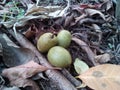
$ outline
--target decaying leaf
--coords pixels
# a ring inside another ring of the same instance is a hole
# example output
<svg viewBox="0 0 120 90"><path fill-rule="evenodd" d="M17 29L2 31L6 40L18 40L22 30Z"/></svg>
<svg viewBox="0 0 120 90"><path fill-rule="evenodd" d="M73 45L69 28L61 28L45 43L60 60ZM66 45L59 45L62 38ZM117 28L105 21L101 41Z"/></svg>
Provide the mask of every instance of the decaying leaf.
<svg viewBox="0 0 120 90"><path fill-rule="evenodd" d="M28 9L25 15L36 14L34 13L44 14L48 12L48 10L47 9L43 7L37 6L34 4L30 4L29 6L28 4Z"/></svg>
<svg viewBox="0 0 120 90"><path fill-rule="evenodd" d="M26 64L22 65L7 69L3 70L2 73L3 76L8 78L10 80L10 84L15 86L22 87L30 86L34 89L31 90L39 90L35 84L35 82L29 79L27 79L38 73L42 71L44 71L50 69L58 69L56 68L50 68L40 65L37 63L33 61L31 61Z"/></svg>
<svg viewBox="0 0 120 90"><path fill-rule="evenodd" d="M92 25L96 32L101 32L101 28L96 24L92 24Z"/></svg>
<svg viewBox="0 0 120 90"><path fill-rule="evenodd" d="M85 12L89 15L92 16L96 14L100 15L101 17L101 19L102 17L104 21L105 19L105 15L101 12L97 10L88 8L86 10L85 8Z"/></svg>
<svg viewBox="0 0 120 90"><path fill-rule="evenodd" d="M95 57L96 62L103 63L110 61L110 54L106 53L105 54L96 56Z"/></svg>
<svg viewBox="0 0 120 90"><path fill-rule="evenodd" d="M36 60L37 62L37 58L36 58L34 53L29 49L27 48L23 48L19 47L15 44L8 38L6 34L0 34L0 42L2 46L2 53L4 64L9 67L18 66L16 65L21 65L30 61L31 60Z"/></svg>
<svg viewBox="0 0 120 90"><path fill-rule="evenodd" d="M76 71L78 74L82 74L83 73L89 69L89 66L83 61L78 58L76 58L74 63L74 67Z"/></svg>
<svg viewBox="0 0 120 90"><path fill-rule="evenodd" d="M18 66L3 70L2 75L9 78L11 80L16 79L20 77L25 79L31 77L39 72L44 71L50 68L40 65L33 61L31 61L23 65Z"/></svg>
<svg viewBox="0 0 120 90"><path fill-rule="evenodd" d="M97 65L99 64L95 62L94 57L95 55L88 45L83 41L75 37L73 37L72 40L78 44L87 54L88 57L91 63L92 61L93 65Z"/></svg>
<svg viewBox="0 0 120 90"><path fill-rule="evenodd" d="M29 87L30 90L40 90L40 89L36 83L32 80L28 79L19 78L15 80L10 83L12 86L23 87L24 88Z"/></svg>
<svg viewBox="0 0 120 90"><path fill-rule="evenodd" d="M84 73L78 76L86 85L95 90L119 90L120 88L120 74L119 69L120 71L120 67L119 65L107 64L102 64L104 65L99 65L91 68Z"/></svg>
<svg viewBox="0 0 120 90"><path fill-rule="evenodd" d="M31 24L31 28L30 26L27 31L25 33L25 37L29 39L34 37L36 34L37 32L38 34L38 30L35 25L34 23L32 26Z"/></svg>

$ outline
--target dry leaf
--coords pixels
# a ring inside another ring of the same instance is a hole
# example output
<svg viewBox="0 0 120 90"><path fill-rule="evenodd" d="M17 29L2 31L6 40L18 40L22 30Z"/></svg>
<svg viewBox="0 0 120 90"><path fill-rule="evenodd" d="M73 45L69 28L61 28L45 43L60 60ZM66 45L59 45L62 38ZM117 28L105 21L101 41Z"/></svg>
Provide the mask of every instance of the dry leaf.
<svg viewBox="0 0 120 90"><path fill-rule="evenodd" d="M26 64L22 65L7 69L3 70L2 73L3 76L8 78L10 82L11 85L21 87L31 86L32 89L30 90L39 90L39 89L35 83L35 82L27 78L31 77L36 74L42 71L44 71L50 69L58 69L56 68L50 68L40 65L37 63L33 61L31 61Z"/></svg>
<svg viewBox="0 0 120 90"><path fill-rule="evenodd" d="M11 80L16 79L20 77L25 79L31 77L39 72L44 71L50 68L40 65L37 63L33 61L31 61L27 63L23 65L22 65L7 69L3 70L2 75L9 78Z"/></svg>
<svg viewBox="0 0 120 90"><path fill-rule="evenodd" d="M13 44L15 43L11 41L6 34L0 34L0 42L2 46L2 53L4 64L8 67L12 67L24 64L30 61L31 60L36 60L37 62L37 59L35 55L31 50L27 48L23 48L19 47L15 44Z"/></svg>
<svg viewBox="0 0 120 90"><path fill-rule="evenodd" d="M76 58L74 63L74 67L76 71L78 74L82 74L83 73L89 69L89 66L83 61L78 58Z"/></svg>
<svg viewBox="0 0 120 90"><path fill-rule="evenodd" d="M82 14L81 16L74 18L76 19L75 22L81 21L80 20L85 18L87 15L88 14Z"/></svg>
<svg viewBox="0 0 120 90"><path fill-rule="evenodd" d="M32 14L37 14L35 13L43 14L48 13L48 10L47 9L43 7L37 6L34 4L29 4L28 7L28 9L26 13L25 14L26 16Z"/></svg>
<svg viewBox="0 0 120 90"><path fill-rule="evenodd" d="M87 44L83 41L75 37L72 37L72 40L79 45L82 49L83 50L85 51L87 55L89 60L90 60L90 63L91 61L93 65L98 65L100 63L96 63L94 59L95 54L93 52Z"/></svg>
<svg viewBox="0 0 120 90"><path fill-rule="evenodd" d="M78 76L86 85L95 90L119 90L120 88L120 74L119 70L120 72L120 67L119 65L107 64L102 64L104 65L99 65L95 67L93 67L88 70L84 73Z"/></svg>
<svg viewBox="0 0 120 90"><path fill-rule="evenodd" d="M25 33L26 34L24 34L26 38L31 39L36 35L37 32L38 34L38 30L36 26L34 25L36 24L32 24Z"/></svg>
<svg viewBox="0 0 120 90"><path fill-rule="evenodd" d="M105 54L96 56L95 57L96 62L103 63L110 61L110 54L106 53Z"/></svg>
<svg viewBox="0 0 120 90"><path fill-rule="evenodd" d="M28 79L18 78L18 79L11 81L10 85L11 84L13 86L21 87L25 88L26 87L31 87L28 89L33 90L40 90L40 89L36 83L32 80Z"/></svg>
<svg viewBox="0 0 120 90"><path fill-rule="evenodd" d="M93 9L91 9L87 8L86 10L85 8L85 12L89 15L92 16L96 14L99 14L105 21L105 17L103 13L97 10Z"/></svg>
<svg viewBox="0 0 120 90"><path fill-rule="evenodd" d="M92 24L92 25L96 32L97 32L101 33L101 29L100 26L99 26L96 24Z"/></svg>

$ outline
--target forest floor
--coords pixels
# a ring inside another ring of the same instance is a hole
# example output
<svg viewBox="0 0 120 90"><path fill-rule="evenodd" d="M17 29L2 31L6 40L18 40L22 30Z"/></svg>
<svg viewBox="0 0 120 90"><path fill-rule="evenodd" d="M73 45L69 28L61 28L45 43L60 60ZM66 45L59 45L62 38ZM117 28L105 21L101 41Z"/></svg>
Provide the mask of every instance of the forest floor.
<svg viewBox="0 0 120 90"><path fill-rule="evenodd" d="M116 90L120 89L119 67L120 61L120 30L119 26L115 17L115 13L116 3L114 0L73 0L74 1L68 0L4 0L0 2L0 73L1 71L0 78L0 90L93 90L91 89L100 90ZM37 46L39 38L45 33L51 33L57 36L61 30L66 30L71 33L70 44L66 49L70 54L72 59L72 61L70 65L64 68L52 66L49 61L47 56L48 52L43 53L39 51Z"/></svg>

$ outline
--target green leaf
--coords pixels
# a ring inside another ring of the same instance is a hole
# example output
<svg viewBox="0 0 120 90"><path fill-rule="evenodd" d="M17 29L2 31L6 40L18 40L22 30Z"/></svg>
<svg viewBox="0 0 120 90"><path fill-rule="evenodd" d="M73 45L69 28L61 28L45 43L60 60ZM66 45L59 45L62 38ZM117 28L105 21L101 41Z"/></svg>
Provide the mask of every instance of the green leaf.
<svg viewBox="0 0 120 90"><path fill-rule="evenodd" d="M89 69L89 66L83 61L78 58L76 58L74 63L74 67L75 69L78 74L81 74Z"/></svg>

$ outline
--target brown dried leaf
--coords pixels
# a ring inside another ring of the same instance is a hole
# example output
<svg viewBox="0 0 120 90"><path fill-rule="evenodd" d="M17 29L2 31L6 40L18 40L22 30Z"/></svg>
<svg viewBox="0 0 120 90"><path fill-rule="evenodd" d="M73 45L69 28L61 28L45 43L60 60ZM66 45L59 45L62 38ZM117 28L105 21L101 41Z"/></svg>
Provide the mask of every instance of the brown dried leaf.
<svg viewBox="0 0 120 90"><path fill-rule="evenodd" d="M84 73L78 76L86 85L95 90L119 90L120 88L120 74L119 69L120 71L120 67L119 65L107 64L102 64L104 65L99 65L95 67L93 67L88 70Z"/></svg>
<svg viewBox="0 0 120 90"><path fill-rule="evenodd" d="M30 39L34 37L38 31L37 26L36 28L35 24L32 24L25 33L26 34L24 34L26 38Z"/></svg>
<svg viewBox="0 0 120 90"><path fill-rule="evenodd" d="M72 40L79 45L82 49L83 50L85 51L87 55L89 60L90 60L90 63L91 61L93 65L97 65L99 64L95 62L94 57L95 55L88 45L83 41L75 37L72 37Z"/></svg>
<svg viewBox="0 0 120 90"><path fill-rule="evenodd" d="M103 63L110 61L110 54L106 53L105 54L96 56L95 57L96 62Z"/></svg>
<svg viewBox="0 0 120 90"><path fill-rule="evenodd" d="M101 17L101 19L102 17L104 21L105 19L105 15L101 12L97 10L93 9L92 9L86 8L88 9L85 9L86 14L87 14L91 16L95 15L96 14L100 15Z"/></svg>
<svg viewBox="0 0 120 90"><path fill-rule="evenodd" d="M13 81L12 80L10 84L13 86L22 87L24 88L29 86L30 88L30 90L40 90L36 83L32 80L28 79L19 78L17 79Z"/></svg>
<svg viewBox="0 0 120 90"><path fill-rule="evenodd" d="M84 19L87 15L88 14L83 14L80 16L75 18L76 20L75 21L76 23L82 19Z"/></svg>
<svg viewBox="0 0 120 90"><path fill-rule="evenodd" d="M21 77L22 78L26 79L27 78L31 77L39 72L44 71L49 69L50 68L40 65L37 63L33 61L31 61L23 65L18 66L3 70L2 75L9 78L11 80L15 80Z"/></svg>
<svg viewBox="0 0 120 90"><path fill-rule="evenodd" d="M37 6L34 4L28 4L28 9L26 13L25 14L26 16L32 14L39 13L44 14L48 12L48 10L47 9L43 7Z"/></svg>
<svg viewBox="0 0 120 90"><path fill-rule="evenodd" d="M34 88L31 90L39 90L37 86L33 81L28 79L30 77L31 77L36 74L42 71L44 71L50 69L50 68L40 65L37 63L33 61L31 61L26 64L11 68L3 70L2 74L3 76L8 78L10 80L10 84L13 85L20 87L32 86L30 87Z"/></svg>

